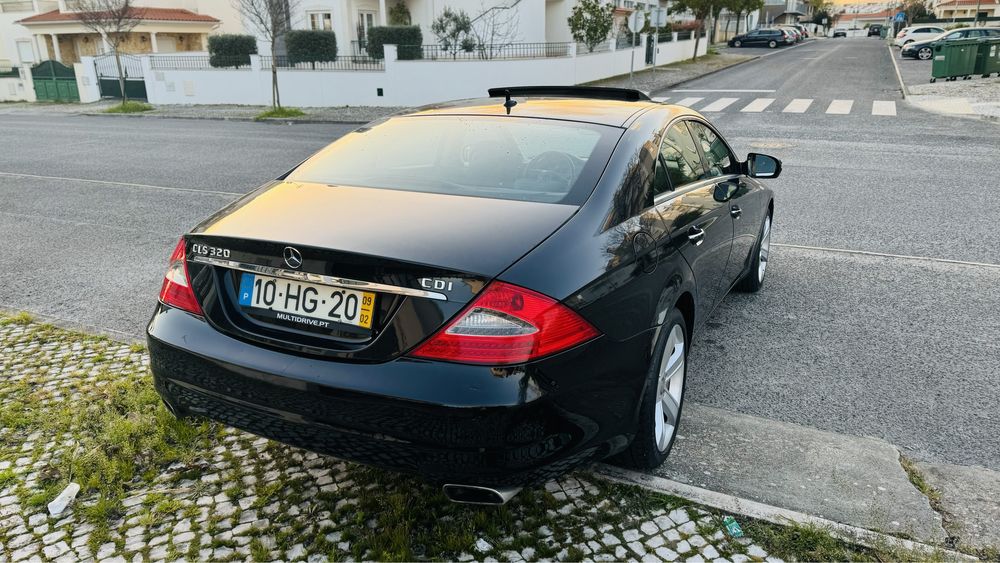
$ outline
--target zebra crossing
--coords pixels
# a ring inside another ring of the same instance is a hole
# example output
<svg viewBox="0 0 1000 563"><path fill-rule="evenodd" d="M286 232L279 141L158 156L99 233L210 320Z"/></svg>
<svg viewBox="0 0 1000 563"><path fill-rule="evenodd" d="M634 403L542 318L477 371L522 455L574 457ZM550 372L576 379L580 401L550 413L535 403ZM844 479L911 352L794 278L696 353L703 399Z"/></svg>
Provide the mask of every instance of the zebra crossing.
<svg viewBox="0 0 1000 563"><path fill-rule="evenodd" d="M836 116L855 115L865 115L893 117L897 115L896 102L891 100L858 101L850 99L819 100L811 98L800 98L782 100L772 97L729 97L681 96L653 96L654 101L680 105L706 113L732 112L748 114L770 112L793 114L819 113Z"/></svg>

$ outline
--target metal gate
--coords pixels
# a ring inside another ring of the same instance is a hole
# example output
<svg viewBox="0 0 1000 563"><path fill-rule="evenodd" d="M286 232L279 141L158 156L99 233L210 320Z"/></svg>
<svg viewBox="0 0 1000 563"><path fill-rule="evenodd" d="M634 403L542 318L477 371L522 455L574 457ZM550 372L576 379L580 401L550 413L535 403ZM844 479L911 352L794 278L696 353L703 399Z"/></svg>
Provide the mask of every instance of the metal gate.
<svg viewBox="0 0 1000 563"><path fill-rule="evenodd" d="M648 34L646 44L645 61L648 66L654 64L655 58L655 50L658 46L654 34Z"/></svg>
<svg viewBox="0 0 1000 563"><path fill-rule="evenodd" d="M122 99L121 85L119 78L119 72L114 53L108 53L95 57L94 61L101 97ZM129 99L147 99L146 87L140 58L135 56L122 53L120 57L122 72L125 79L125 93Z"/></svg>
<svg viewBox="0 0 1000 563"><path fill-rule="evenodd" d="M79 101L79 92L74 69L57 61L47 60L32 67L32 76L37 101Z"/></svg>

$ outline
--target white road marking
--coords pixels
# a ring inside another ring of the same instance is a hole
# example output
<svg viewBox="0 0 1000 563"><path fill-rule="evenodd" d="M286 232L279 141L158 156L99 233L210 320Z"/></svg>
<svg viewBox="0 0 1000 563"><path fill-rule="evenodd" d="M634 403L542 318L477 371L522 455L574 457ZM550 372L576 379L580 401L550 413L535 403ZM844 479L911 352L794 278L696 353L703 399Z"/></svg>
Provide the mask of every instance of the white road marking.
<svg viewBox="0 0 1000 563"><path fill-rule="evenodd" d="M241 196L247 194L236 192L231 192L185 188L169 187L132 183L76 178L49 176L4 172L0 172L0 176L29 178L34 179L63 181L88 183L124 187L139 188L207 194L233 196Z"/></svg>
<svg viewBox="0 0 1000 563"><path fill-rule="evenodd" d="M726 93L730 92L737 93L771 93L777 91L772 89L676 89L669 92L699 93Z"/></svg>
<svg viewBox="0 0 1000 563"><path fill-rule="evenodd" d="M680 100L674 105L679 105L683 106L690 107L694 104L704 99L703 97L688 97Z"/></svg>
<svg viewBox="0 0 1000 563"><path fill-rule="evenodd" d="M896 105L894 101L877 101L873 101L872 110L872 115L889 116L896 116Z"/></svg>
<svg viewBox="0 0 1000 563"><path fill-rule="evenodd" d="M785 113L804 113L810 106L813 100L814 99L793 99L782 111Z"/></svg>
<svg viewBox="0 0 1000 563"><path fill-rule="evenodd" d="M833 100L828 107L825 113L830 114L845 115L850 113L854 102L853 100Z"/></svg>
<svg viewBox="0 0 1000 563"><path fill-rule="evenodd" d="M985 263L938 258L907 255L902 255L859 250L820 247L801 245L782 243L772 243L772 246L808 250L861 255L910 260L952 264L1000 269L1000 264Z"/></svg>
<svg viewBox="0 0 1000 563"><path fill-rule="evenodd" d="M721 98L717 100L702 108L700 111L705 112L716 112L721 111L738 100L740 98Z"/></svg>
<svg viewBox="0 0 1000 563"><path fill-rule="evenodd" d="M651 99L656 102L663 102L667 101L670 97L658 96L656 97L652 97Z"/></svg>
<svg viewBox="0 0 1000 563"><path fill-rule="evenodd" d="M742 112L761 112L774 102L774 98L758 98L740 110Z"/></svg>

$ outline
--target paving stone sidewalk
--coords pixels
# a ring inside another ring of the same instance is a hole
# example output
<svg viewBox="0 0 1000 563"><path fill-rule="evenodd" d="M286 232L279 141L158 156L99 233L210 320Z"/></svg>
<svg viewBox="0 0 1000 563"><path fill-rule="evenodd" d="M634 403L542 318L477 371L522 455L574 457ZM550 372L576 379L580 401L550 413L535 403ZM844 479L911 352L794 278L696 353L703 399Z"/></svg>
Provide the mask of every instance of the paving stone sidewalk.
<svg viewBox="0 0 1000 563"><path fill-rule="evenodd" d="M498 561L568 560L601 561L779 561L748 539L732 540L723 532L722 515L580 472L524 492L503 508L450 505L437 490L419 481L294 448L207 422L178 422L158 404L148 376L148 357L141 347L73 333L0 313L0 540L0 561L199 561L444 559ZM45 506L71 479L84 485L79 497L65 512L51 517ZM122 475L133 475L127 481L109 482ZM162 440L149 441L149 435L162 434Z"/></svg>

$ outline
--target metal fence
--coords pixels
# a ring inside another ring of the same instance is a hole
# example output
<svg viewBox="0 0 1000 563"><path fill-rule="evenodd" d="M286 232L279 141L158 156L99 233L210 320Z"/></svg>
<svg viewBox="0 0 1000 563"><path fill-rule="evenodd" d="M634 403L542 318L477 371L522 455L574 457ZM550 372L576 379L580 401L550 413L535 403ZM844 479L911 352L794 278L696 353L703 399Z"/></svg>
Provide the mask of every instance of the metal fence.
<svg viewBox="0 0 1000 563"><path fill-rule="evenodd" d="M249 57L233 56L207 56L203 55L187 56L158 56L150 56L151 68L155 70L250 70L250 64Z"/></svg>
<svg viewBox="0 0 1000 563"><path fill-rule="evenodd" d="M335 60L310 62L296 62L285 56L279 56L275 58L268 56L260 56L262 69L270 70L274 66L280 69L291 70L351 71L384 71L384 61L365 56L337 56Z"/></svg>
<svg viewBox="0 0 1000 563"><path fill-rule="evenodd" d="M4 78L11 77L19 78L20 76L19 70L17 68L0 66L0 78Z"/></svg>
<svg viewBox="0 0 1000 563"><path fill-rule="evenodd" d="M669 31L661 32L657 35L657 43L662 43L669 42L673 41L673 33Z"/></svg>
<svg viewBox="0 0 1000 563"><path fill-rule="evenodd" d="M684 31L679 31L677 37L678 40L688 40L692 38L693 37L692 32L691 30L682 30Z"/></svg>
<svg viewBox="0 0 1000 563"><path fill-rule="evenodd" d="M624 33L626 34L619 35L616 39L616 49L624 49L641 45L641 38L640 34Z"/></svg>
<svg viewBox="0 0 1000 563"><path fill-rule="evenodd" d="M589 48L585 43L577 43L577 54L580 55L595 53L607 52L610 51L610 47L609 42L606 40L595 45L592 51Z"/></svg>
<svg viewBox="0 0 1000 563"><path fill-rule="evenodd" d="M421 58L427 60L501 60L543 58L556 58L569 56L571 43L560 42L558 43L520 43L458 46L442 45L402 46L398 49L419 49L421 53Z"/></svg>

